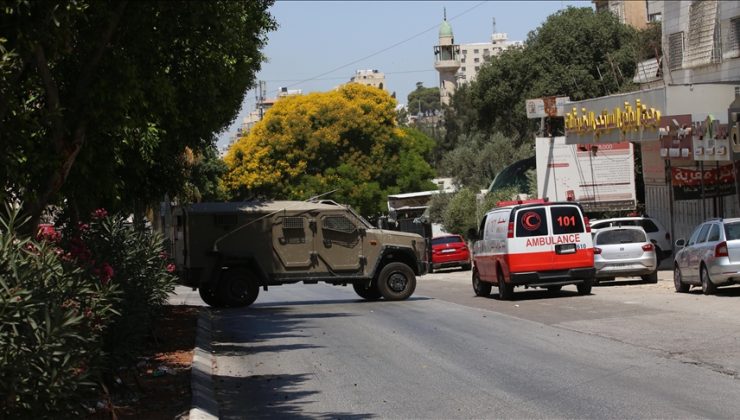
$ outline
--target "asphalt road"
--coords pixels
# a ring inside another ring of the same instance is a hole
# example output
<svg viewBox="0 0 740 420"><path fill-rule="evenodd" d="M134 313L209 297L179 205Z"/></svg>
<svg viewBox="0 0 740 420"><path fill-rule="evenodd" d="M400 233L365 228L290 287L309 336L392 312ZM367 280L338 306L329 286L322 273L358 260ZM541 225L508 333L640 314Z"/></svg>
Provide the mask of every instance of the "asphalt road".
<svg viewBox="0 0 740 420"><path fill-rule="evenodd" d="M673 293L670 272L661 272L661 282L649 285L633 281L612 282L594 288L591 296L579 296L571 286L552 296L538 289L515 289L514 301L499 301L495 292L488 298L473 297L469 273L452 270L421 277L414 297L404 302L366 302L358 298L350 287L299 284L276 287L261 293L255 305L245 308L212 311L213 390L221 418L718 418L737 418L740 406L740 287L720 289L717 296Z"/></svg>

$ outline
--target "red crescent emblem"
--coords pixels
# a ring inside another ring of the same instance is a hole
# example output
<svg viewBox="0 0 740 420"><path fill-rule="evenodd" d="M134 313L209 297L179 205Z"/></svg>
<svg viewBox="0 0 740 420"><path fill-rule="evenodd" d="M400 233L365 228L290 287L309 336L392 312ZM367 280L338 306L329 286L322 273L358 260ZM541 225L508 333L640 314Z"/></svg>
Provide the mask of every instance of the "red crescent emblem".
<svg viewBox="0 0 740 420"><path fill-rule="evenodd" d="M521 219L522 225L526 230L531 231L537 230L541 226L541 221L540 216L535 212L531 211L524 214Z"/></svg>

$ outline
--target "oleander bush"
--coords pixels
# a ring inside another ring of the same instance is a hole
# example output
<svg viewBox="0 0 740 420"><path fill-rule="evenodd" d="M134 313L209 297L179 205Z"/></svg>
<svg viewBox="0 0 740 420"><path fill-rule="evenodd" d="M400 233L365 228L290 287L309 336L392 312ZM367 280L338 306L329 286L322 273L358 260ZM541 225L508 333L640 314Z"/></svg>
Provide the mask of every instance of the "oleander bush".
<svg viewBox="0 0 740 420"><path fill-rule="evenodd" d="M73 223L68 221L61 226L41 225L35 238L18 233L23 224L16 211L7 206L0 219L0 418L45 418L76 417L83 414L98 398L106 379L120 367L131 366L151 335L152 322L174 288L173 267L164 251L162 236L149 232L138 232L120 216L110 216L102 209L95 212L88 221Z"/></svg>
<svg viewBox="0 0 740 420"><path fill-rule="evenodd" d="M0 418L33 418L68 417L85 411L81 402L95 393L100 371L105 362L102 350L103 335L115 314L114 308L121 298L116 283L103 281L100 275L79 264L75 256L59 247L59 234L44 237L39 241L17 233L25 222L18 219L18 212L6 206L5 214L0 217Z"/></svg>

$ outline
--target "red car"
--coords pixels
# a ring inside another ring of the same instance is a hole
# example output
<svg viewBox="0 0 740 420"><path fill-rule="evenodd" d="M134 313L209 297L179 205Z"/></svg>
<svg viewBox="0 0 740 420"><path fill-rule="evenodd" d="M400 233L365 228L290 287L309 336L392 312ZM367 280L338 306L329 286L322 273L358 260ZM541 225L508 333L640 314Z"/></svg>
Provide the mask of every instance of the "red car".
<svg viewBox="0 0 740 420"><path fill-rule="evenodd" d="M432 238L432 263L433 269L460 266L464 270L471 270L471 265L470 252L463 238L459 235L446 235Z"/></svg>

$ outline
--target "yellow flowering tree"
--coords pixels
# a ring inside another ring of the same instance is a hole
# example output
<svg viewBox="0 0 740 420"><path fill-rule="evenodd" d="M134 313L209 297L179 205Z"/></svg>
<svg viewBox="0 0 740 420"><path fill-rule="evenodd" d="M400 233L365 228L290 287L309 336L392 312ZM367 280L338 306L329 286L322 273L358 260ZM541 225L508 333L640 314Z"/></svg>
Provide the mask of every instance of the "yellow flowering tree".
<svg viewBox="0 0 740 420"><path fill-rule="evenodd" d="M430 179L435 175L427 162L434 146L433 140L416 130L398 127L395 120L395 100L382 90L357 84L347 84L334 91L281 98L252 129L247 136L240 138L231 148L224 159L229 169L224 178L224 184L236 198L304 199L336 189L331 198L351 205L366 215L374 215L386 208L385 203L388 194L433 189Z"/></svg>

